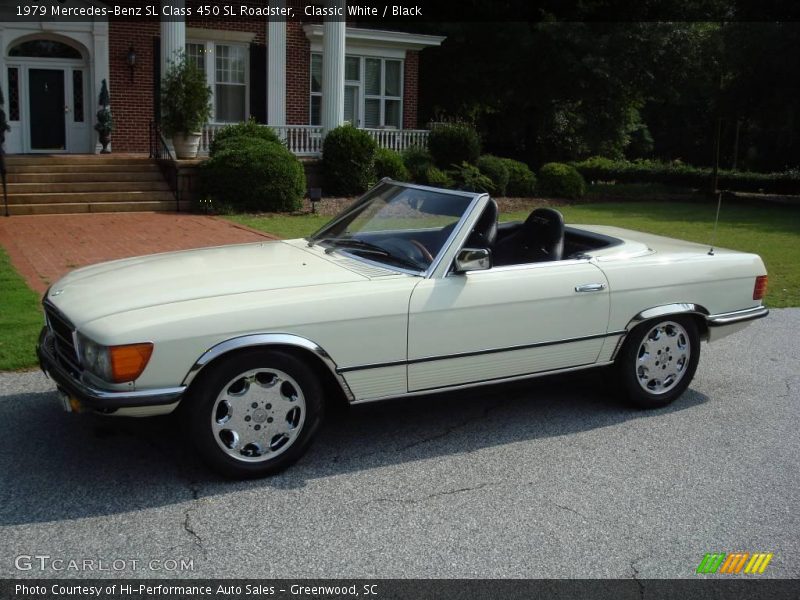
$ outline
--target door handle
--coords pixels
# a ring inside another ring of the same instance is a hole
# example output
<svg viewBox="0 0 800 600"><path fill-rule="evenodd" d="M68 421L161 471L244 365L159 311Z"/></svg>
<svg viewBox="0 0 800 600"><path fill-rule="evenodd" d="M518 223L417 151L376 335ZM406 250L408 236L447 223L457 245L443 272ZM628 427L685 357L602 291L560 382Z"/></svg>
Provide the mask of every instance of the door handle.
<svg viewBox="0 0 800 600"><path fill-rule="evenodd" d="M606 286L602 283L593 283L589 284L584 284L575 286L575 292L595 292L604 290Z"/></svg>

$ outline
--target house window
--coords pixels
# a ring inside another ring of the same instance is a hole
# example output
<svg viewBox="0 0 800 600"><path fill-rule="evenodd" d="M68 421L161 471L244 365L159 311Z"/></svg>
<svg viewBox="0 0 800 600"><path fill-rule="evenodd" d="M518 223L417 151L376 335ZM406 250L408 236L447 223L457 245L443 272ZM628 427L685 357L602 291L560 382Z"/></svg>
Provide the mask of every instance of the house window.
<svg viewBox="0 0 800 600"><path fill-rule="evenodd" d="M74 122L84 122L85 115L84 106L84 88L83 71L75 69L72 74L73 78L73 116Z"/></svg>
<svg viewBox="0 0 800 600"><path fill-rule="evenodd" d="M367 57L347 56L345 60L345 121L368 128L402 128L402 81L403 65L401 60ZM322 54L311 54L310 109L310 125L321 125L322 83Z"/></svg>
<svg viewBox="0 0 800 600"><path fill-rule="evenodd" d="M8 70L9 118L10 121L20 121L19 87L19 69L16 67L9 67Z"/></svg>
<svg viewBox="0 0 800 600"><path fill-rule="evenodd" d="M249 92L248 69L249 52L247 46L209 41L191 41L186 44L186 59L205 71L207 81L212 89L213 123L235 123L247 120Z"/></svg>

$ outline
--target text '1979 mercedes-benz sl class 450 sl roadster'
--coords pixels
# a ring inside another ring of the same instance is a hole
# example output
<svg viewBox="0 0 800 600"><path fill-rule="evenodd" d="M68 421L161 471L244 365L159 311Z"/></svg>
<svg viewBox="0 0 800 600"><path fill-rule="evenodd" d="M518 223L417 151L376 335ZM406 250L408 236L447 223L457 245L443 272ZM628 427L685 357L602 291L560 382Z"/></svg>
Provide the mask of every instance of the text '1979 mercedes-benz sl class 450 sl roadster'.
<svg viewBox="0 0 800 600"><path fill-rule="evenodd" d="M57 385L67 410L89 410L110 415L144 416L178 412L200 454L213 468L229 476L244 477L270 474L295 462L308 447L322 420L325 404L337 395L354 404L597 367L615 370L621 396L643 408L665 406L686 391L698 365L701 340L715 341L769 312L762 305L767 273L760 257L607 226L566 226L560 213L552 208L536 208L524 222L498 223L498 206L489 195L430 188L385 180L309 238L208 248L120 260L78 269L51 286L43 300L47 323L37 344L41 366Z"/></svg>

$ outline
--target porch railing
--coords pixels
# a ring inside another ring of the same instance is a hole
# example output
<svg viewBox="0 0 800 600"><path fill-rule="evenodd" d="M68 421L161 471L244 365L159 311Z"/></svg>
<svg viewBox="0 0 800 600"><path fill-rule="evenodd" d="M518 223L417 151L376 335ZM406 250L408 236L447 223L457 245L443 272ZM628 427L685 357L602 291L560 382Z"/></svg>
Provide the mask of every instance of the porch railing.
<svg viewBox="0 0 800 600"><path fill-rule="evenodd" d="M271 127L286 144L288 149L297 156L306 157L317 157L321 155L322 149L322 126L302 125L268 126L264 127ZM402 151L411 146L427 146L428 130L376 129L364 129L376 142L381 147L397 151ZM226 126L223 124L208 124L203 128L200 150L200 155L207 155L211 144L218 130Z"/></svg>
<svg viewBox="0 0 800 600"><path fill-rule="evenodd" d="M155 159L175 198L176 211L180 212L180 184L177 166L176 165L176 156L172 148L168 144L159 126L156 122L151 121L149 129L149 155L151 159Z"/></svg>

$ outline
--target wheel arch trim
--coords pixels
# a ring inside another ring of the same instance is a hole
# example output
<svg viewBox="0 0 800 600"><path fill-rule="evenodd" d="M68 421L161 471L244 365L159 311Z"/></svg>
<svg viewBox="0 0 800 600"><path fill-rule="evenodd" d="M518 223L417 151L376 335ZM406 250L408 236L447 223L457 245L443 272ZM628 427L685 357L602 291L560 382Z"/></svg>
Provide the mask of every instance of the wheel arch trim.
<svg viewBox="0 0 800 600"><path fill-rule="evenodd" d="M656 306L643 310L630 319L624 329L626 333L621 336L609 360L615 360L618 354L625 342L629 333L640 324L651 319L673 315L697 315L702 317L704 323L706 323L710 313L704 306L694 303L670 303Z"/></svg>
<svg viewBox="0 0 800 600"><path fill-rule="evenodd" d="M342 375L338 373L336 363L324 349L316 343L306 338L294 334L276 333L261 333L244 335L223 341L210 348L200 356L191 368L183 380L182 385L188 387L204 367L215 360L231 352L244 349L277 346L288 346L311 352L326 366L340 387L348 402L352 403L355 399L351 389Z"/></svg>

